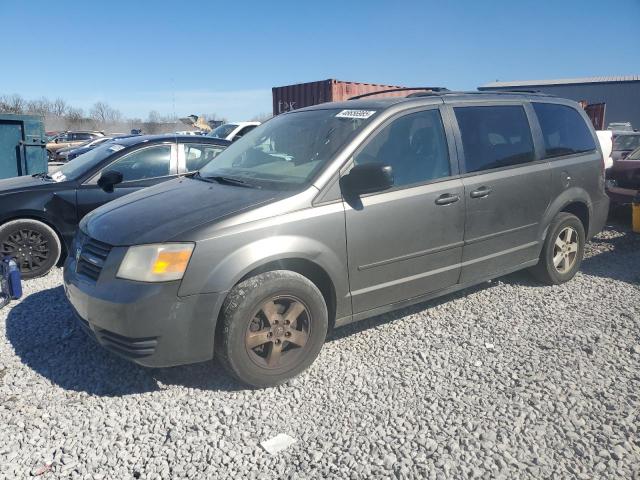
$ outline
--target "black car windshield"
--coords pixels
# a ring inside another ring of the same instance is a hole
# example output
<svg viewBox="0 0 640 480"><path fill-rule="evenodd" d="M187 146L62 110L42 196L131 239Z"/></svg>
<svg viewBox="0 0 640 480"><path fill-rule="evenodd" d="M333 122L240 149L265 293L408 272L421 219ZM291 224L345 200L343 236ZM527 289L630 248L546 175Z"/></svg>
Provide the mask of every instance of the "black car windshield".
<svg viewBox="0 0 640 480"><path fill-rule="evenodd" d="M234 124L224 124L219 126L213 130L207 135L210 137L224 139L238 126Z"/></svg>
<svg viewBox="0 0 640 480"><path fill-rule="evenodd" d="M286 189L297 188L310 182L325 165L376 113L372 110L318 109L285 114L275 117L247 134L216 157L216 161L209 164L200 171L201 177L229 177L242 180L247 183L263 184L276 189Z"/></svg>
<svg viewBox="0 0 640 480"><path fill-rule="evenodd" d="M633 150L636 148L640 147L640 133L635 135L619 135L615 138L614 143L613 150Z"/></svg>
<svg viewBox="0 0 640 480"><path fill-rule="evenodd" d="M626 159L631 160L640 160L640 147L639 147L628 155L626 158Z"/></svg>
<svg viewBox="0 0 640 480"><path fill-rule="evenodd" d="M66 163L57 171L51 175L53 180L59 182L70 180L76 180L108 157L126 147L116 143L106 142Z"/></svg>

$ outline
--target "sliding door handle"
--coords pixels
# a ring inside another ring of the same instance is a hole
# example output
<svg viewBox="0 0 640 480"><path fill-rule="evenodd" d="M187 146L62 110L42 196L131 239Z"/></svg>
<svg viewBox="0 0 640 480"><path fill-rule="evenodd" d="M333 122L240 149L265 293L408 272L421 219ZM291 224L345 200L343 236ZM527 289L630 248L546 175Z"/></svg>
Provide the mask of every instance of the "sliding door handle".
<svg viewBox="0 0 640 480"><path fill-rule="evenodd" d="M470 195L471 198L483 198L488 196L492 191L491 189L483 186L471 192Z"/></svg>
<svg viewBox="0 0 640 480"><path fill-rule="evenodd" d="M434 202L438 205L448 205L456 202L460 200L460 198L458 195L450 194L443 194L438 197Z"/></svg>

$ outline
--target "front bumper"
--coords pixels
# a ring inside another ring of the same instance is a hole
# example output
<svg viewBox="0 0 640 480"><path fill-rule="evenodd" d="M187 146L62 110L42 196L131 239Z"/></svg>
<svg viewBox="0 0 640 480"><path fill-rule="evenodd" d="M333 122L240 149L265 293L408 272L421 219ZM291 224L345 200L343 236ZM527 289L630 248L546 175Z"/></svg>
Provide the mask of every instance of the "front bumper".
<svg viewBox="0 0 640 480"><path fill-rule="evenodd" d="M118 355L142 365L152 367L164 367L205 361L213 358L214 337L217 315L224 296L217 293L195 295L180 297L178 293L180 282L154 283L145 283L123 280L110 276L107 268L96 281L76 272L76 260L71 254L64 263L64 283L65 293L81 326L102 346Z"/></svg>

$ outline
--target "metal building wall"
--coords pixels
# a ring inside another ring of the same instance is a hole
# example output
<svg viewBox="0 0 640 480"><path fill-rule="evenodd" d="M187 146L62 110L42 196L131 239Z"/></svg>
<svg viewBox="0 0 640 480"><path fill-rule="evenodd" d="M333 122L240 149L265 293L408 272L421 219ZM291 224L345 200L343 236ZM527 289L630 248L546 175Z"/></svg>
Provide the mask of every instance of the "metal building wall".
<svg viewBox="0 0 640 480"><path fill-rule="evenodd" d="M535 90L561 97L568 98L576 101L585 100L590 104L606 102L605 118L604 123L605 127L611 122L631 122L634 128L640 129L640 81L632 81L630 82L615 82L580 84L548 85L534 86L536 85L485 88L481 86L480 90L515 90L522 89Z"/></svg>

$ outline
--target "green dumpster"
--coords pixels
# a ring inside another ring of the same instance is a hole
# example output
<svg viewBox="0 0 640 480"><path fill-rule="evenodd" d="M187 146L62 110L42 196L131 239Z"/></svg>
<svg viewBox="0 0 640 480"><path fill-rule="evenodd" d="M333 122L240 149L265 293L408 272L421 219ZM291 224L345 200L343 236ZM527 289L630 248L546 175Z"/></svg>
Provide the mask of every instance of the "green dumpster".
<svg viewBox="0 0 640 480"><path fill-rule="evenodd" d="M43 118L39 116L29 115L17 115L0 113L0 179L32 174L43 173L47 171L47 160Z"/></svg>

